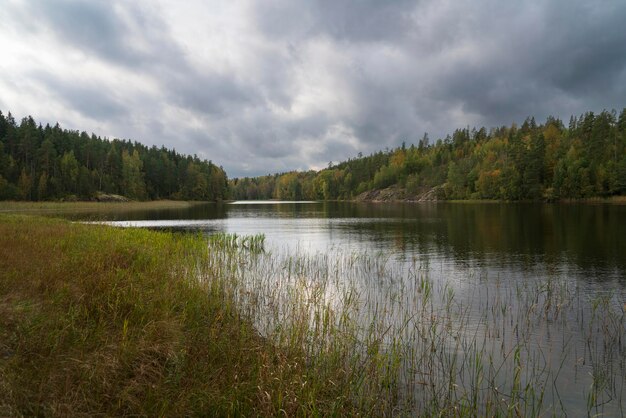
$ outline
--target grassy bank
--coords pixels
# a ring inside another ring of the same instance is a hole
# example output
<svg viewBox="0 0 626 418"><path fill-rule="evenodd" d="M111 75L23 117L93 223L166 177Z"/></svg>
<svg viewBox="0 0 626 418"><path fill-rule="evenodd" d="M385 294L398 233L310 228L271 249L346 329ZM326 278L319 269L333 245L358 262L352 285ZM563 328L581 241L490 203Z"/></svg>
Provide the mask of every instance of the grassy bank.
<svg viewBox="0 0 626 418"><path fill-rule="evenodd" d="M64 221L24 216L0 215L0 416L148 415L153 416L208 415L270 415L353 414L359 412L353 402L343 396L347 389L341 386L341 369L316 380L314 371L307 369L303 351L280 350L258 335L247 321L240 318L215 270L205 262L208 242L201 237L131 229L125 230L102 226L74 224Z"/></svg>
<svg viewBox="0 0 626 418"><path fill-rule="evenodd" d="M50 213L59 214L77 212L93 212L97 211L106 212L127 212L137 210L183 209L186 209L198 205L206 204L208 202L186 201L159 200L157 201L102 202L90 202L86 201L72 202L51 202L45 201L39 202L17 201L0 201L0 212L9 213L45 214Z"/></svg>

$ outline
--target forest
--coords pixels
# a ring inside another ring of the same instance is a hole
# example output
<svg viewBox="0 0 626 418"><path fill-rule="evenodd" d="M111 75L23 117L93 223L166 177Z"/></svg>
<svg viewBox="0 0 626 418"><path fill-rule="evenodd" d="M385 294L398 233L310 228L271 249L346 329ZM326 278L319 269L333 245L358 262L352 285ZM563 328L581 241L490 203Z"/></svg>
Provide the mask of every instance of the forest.
<svg viewBox="0 0 626 418"><path fill-rule="evenodd" d="M24 117L18 125L10 112L5 116L0 110L0 200L95 200L99 194L119 195L137 200L175 199L194 200L219 200L227 198L228 182L224 170L211 162L190 156L182 155L166 148L149 147L129 140L109 140L82 132L62 129L58 123L54 126L37 124L32 117Z"/></svg>
<svg viewBox="0 0 626 418"><path fill-rule="evenodd" d="M545 200L574 199L626 195L626 108L618 115L616 111L588 112L576 117L572 115L567 126L559 119L550 116L542 125L529 116L520 126L515 124L488 130L484 127L457 129L453 134L432 143L426 133L417 144L403 144L395 149L378 152L329 166L321 171L291 172L252 178L238 178L230 180L230 192L233 199L334 200L362 198L367 192L390 188L397 191L393 196L408 200L416 200L426 192L435 189L439 199L457 200L476 199L517 200Z"/></svg>
<svg viewBox="0 0 626 418"><path fill-rule="evenodd" d="M118 194L136 200L174 199L213 201L227 199L338 200L367 199L367 194L377 190L394 190L393 199L417 200L427 192L436 190L437 199L556 200L626 195L626 108L619 114L615 111L590 112L571 117L567 126L557 118L549 117L540 125L531 116L521 124L488 129L483 127L457 129L451 136L431 142L427 134L416 144L403 143L399 147L333 164L320 171L295 171L250 178L236 178L229 181L224 170L210 161L178 153L165 147L147 146L127 140L101 138L93 134L63 129L58 124L42 126L29 116L17 123L10 112L5 116L0 110L0 200L94 200L100 194Z"/></svg>

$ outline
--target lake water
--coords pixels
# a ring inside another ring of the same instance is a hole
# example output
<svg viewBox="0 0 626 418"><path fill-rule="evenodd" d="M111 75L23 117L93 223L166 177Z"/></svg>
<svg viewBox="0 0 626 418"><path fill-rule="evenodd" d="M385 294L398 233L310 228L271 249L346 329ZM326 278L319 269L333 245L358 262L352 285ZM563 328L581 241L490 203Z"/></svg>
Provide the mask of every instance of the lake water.
<svg viewBox="0 0 626 418"><path fill-rule="evenodd" d="M509 387L516 385L527 388L519 398L530 397L529 390L538 385L546 394L537 410L556 414L624 416L626 402L626 205L502 203L430 203L416 204L316 202L237 202L230 204L207 204L181 210L86 215L90 219L105 219L115 225L208 233L266 234L266 251L275 254L303 254L310 257L349 258L351 254L367 254L382 261L387 272L373 279L362 272L351 277L370 306L385 306L393 324L407 323L406 319L424 315L414 298L423 288L425 278L434 286L435 302L440 310L465 325L461 327L438 325L447 336L442 342L448 353L462 353L479 344L479 352L497 362L477 385L497 394L496 386ZM457 379L462 382L472 378L466 368L460 368ZM514 370L517 365L526 372L521 376L500 369ZM431 377L430 386L435 385L441 377ZM439 393L421 395L428 401ZM416 381L408 370L403 378ZM415 323L414 333L421 332L420 324ZM363 314L366 320L380 313Z"/></svg>
<svg viewBox="0 0 626 418"><path fill-rule="evenodd" d="M114 225L244 234L265 234L269 245L274 247L295 246L312 251L324 251L330 246L339 246L357 251L382 251L400 261L415 257L426 260L449 277L466 277L469 271L480 274L508 277L531 274L538 275L561 275L580 280L585 286L622 288L626 283L626 205L473 203L378 204L323 202L236 202L232 204L205 204L186 209L139 211L110 214L82 214L77 216L90 219L109 219Z"/></svg>

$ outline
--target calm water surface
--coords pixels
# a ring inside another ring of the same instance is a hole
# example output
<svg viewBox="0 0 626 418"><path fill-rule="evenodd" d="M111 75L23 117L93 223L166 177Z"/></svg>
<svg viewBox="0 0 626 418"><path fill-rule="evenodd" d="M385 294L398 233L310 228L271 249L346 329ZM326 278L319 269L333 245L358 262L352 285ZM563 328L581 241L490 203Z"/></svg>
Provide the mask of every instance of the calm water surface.
<svg viewBox="0 0 626 418"><path fill-rule="evenodd" d="M266 234L266 250L277 253L297 252L311 255L365 253L383 257L405 282L384 284L376 292L389 294L389 286L401 286L403 292L415 292L415 283L407 283L416 267L435 284L446 284L472 321L485 326L471 329L475 336L494 332L490 326L498 327L497 342L488 351L498 351L508 362L520 333L514 314L499 317L489 306L508 312L540 306L551 311L552 318L528 328L525 342L531 339L538 348L528 350L526 361L533 364L539 358L551 367L560 362L565 351L569 353L563 367L546 378L555 381L544 402L561 405L552 409L559 414L622 416L626 405L626 340L624 313L626 306L626 205L473 203L382 204L320 202L236 202L231 204L207 204L184 210L166 210L117 214L112 218L105 214L88 214L89 219L105 219L113 225L211 233ZM568 309L554 311L539 302L548 292L543 290L546 283L557 283L561 292L567 293ZM604 322L591 322L600 300L616 314ZM511 295L525 288L534 289L537 301L526 306ZM511 376L504 373L496 378L506 385Z"/></svg>
<svg viewBox="0 0 626 418"><path fill-rule="evenodd" d="M465 278L469 269L475 273L501 276L505 278L527 275L561 275L577 279L591 286L623 288L626 283L626 205L473 203L378 204L322 202L237 202L230 204L208 204L181 210L136 211L111 215L103 213L77 215L88 219L107 219L115 225L198 231L209 233L265 234L270 248L295 247L314 252L336 246L355 251L383 251L397 261L414 259L428 260L432 268L456 276L458 272Z"/></svg>

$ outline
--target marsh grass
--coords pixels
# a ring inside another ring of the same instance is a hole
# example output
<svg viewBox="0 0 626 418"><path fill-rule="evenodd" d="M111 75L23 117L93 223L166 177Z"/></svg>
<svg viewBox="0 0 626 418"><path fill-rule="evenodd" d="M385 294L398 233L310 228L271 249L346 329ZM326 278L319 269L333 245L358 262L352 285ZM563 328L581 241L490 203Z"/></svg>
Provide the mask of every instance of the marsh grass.
<svg viewBox="0 0 626 418"><path fill-rule="evenodd" d="M239 236L238 234L217 233L209 236L208 240L211 247L220 251L247 250L253 254L264 252L265 234Z"/></svg>
<svg viewBox="0 0 626 418"><path fill-rule="evenodd" d="M239 251L209 251L208 262L220 268L220 275L230 283L228 290L243 316L267 339L288 352L304 349L307 362L306 379L312 386L330 381L336 384L342 399L347 399L372 415L505 416L623 415L626 375L626 319L623 307L624 293L582 293L577 281L553 277L543 280L514 281L474 278L461 295L450 282L433 282L428 275L428 269L415 262L408 267L392 262L383 254L347 253L338 248L312 255L291 250L251 254Z"/></svg>
<svg viewBox="0 0 626 418"><path fill-rule="evenodd" d="M358 407L339 397L333 385L312 385L304 379L306 366L303 351L279 349L257 333L249 322L241 318L226 282L219 279L220 268L213 269L206 261L207 241L201 236L76 224L52 219L2 215L0 219L0 416L73 416L88 415L123 416L242 415L253 416L350 414L359 413ZM198 281L198 277L216 279Z"/></svg>

